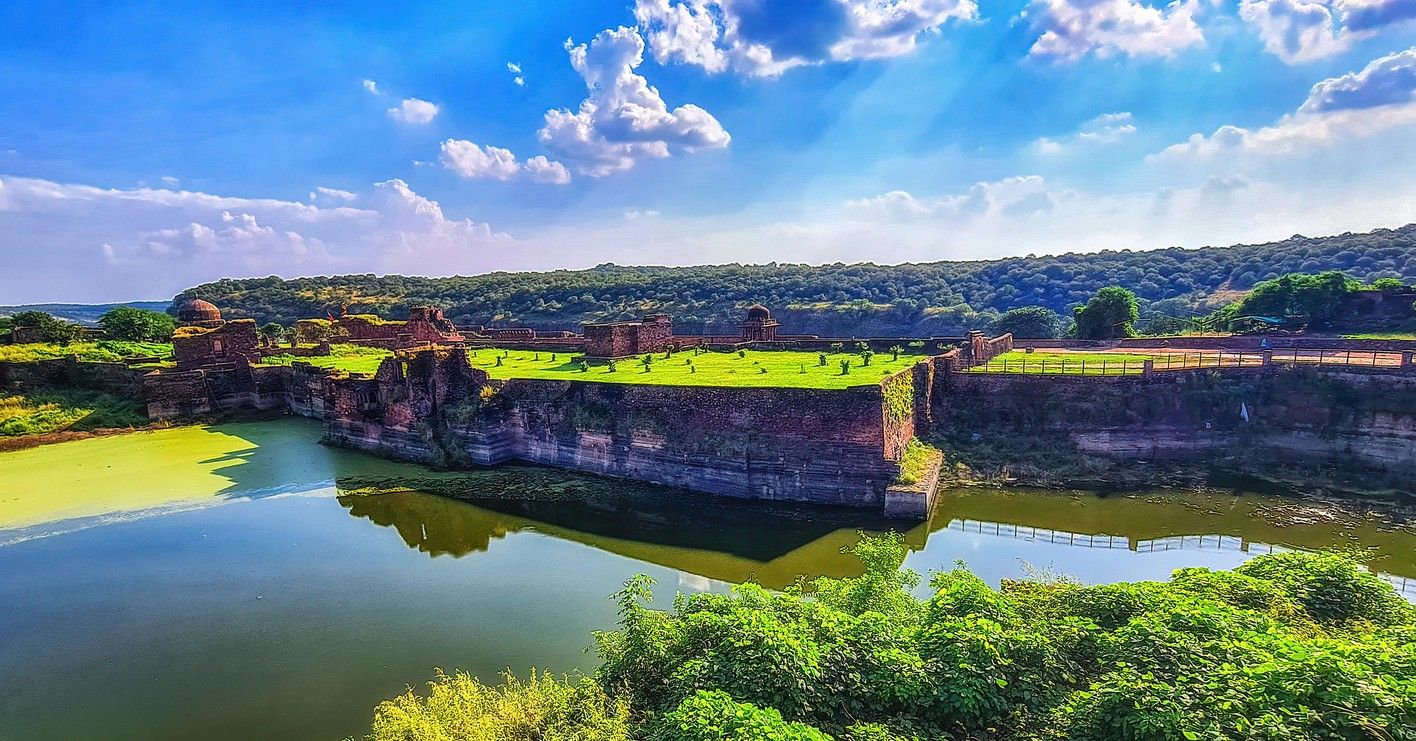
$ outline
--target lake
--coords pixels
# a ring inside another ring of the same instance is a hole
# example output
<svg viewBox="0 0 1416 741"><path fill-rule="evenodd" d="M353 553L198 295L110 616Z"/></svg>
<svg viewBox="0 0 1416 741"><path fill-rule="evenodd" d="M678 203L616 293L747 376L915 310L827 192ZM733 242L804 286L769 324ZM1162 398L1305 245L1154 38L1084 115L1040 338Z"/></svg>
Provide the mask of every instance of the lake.
<svg viewBox="0 0 1416 741"><path fill-rule="evenodd" d="M859 568L841 549L857 540L856 530L879 531L892 525L865 512L729 501L523 465L463 473L435 472L318 445L319 426L299 419L162 430L0 453L0 739L337 739L364 732L375 703L433 678L436 668L469 671L491 681L504 669L592 670L591 631L614 627L613 593L634 573L657 579L657 599L666 606L676 591L727 590L729 583L750 579L780 589L803 575L853 576ZM1184 565L1229 568L1270 549L1352 548L1409 596L1416 594L1416 528L1390 512L1254 494L1165 491L1127 496L969 487L944 493L932 520L904 532L914 570L948 569L961 560L990 583L1040 572L1062 572L1091 583L1163 578Z"/></svg>

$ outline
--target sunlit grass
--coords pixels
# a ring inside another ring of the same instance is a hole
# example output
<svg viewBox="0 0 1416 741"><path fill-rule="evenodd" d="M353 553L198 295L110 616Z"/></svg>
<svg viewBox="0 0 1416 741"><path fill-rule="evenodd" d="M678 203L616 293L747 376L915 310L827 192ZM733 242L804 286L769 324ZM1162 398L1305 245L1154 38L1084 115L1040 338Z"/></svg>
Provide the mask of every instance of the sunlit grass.
<svg viewBox="0 0 1416 741"><path fill-rule="evenodd" d="M331 369L347 373L374 374L384 359L391 356L392 352L385 349L347 344L333 344L331 348L331 355L327 356L299 357L288 354L268 356L263 359L264 365L288 365L294 362L304 362L320 368Z"/></svg>
<svg viewBox="0 0 1416 741"><path fill-rule="evenodd" d="M148 421L139 404L131 400L92 391L53 391L26 395L0 395L0 438L42 434L66 430L85 431L103 428L140 427L148 425Z"/></svg>
<svg viewBox="0 0 1416 741"><path fill-rule="evenodd" d="M62 358L76 355L80 361L93 362L120 362L126 358L155 356L164 359L172 357L172 345L168 343L158 343L105 340L94 342L78 342L62 345L55 343L31 343L8 345L0 344L0 362L32 362L49 359Z"/></svg>
<svg viewBox="0 0 1416 741"><path fill-rule="evenodd" d="M601 363L582 369L580 354L487 348L469 352L473 366L485 371L493 378L593 381L609 383L740 387L770 387L831 389L879 383L882 378L910 367L925 356L901 353L896 361L889 352L875 353L867 367L859 353L826 353L823 366L820 352L749 350L740 352L705 352L695 355L692 350L680 351L666 357L665 353L653 353L651 365L643 365L643 356L616 361L613 366ZM850 365L843 374L842 361Z"/></svg>

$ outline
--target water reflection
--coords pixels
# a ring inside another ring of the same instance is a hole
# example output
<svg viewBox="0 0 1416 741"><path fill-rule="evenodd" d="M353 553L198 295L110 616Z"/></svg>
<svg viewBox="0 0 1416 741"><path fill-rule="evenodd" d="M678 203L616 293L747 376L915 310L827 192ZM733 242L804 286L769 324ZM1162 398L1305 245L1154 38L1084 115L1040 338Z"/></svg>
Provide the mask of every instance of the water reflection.
<svg viewBox="0 0 1416 741"><path fill-rule="evenodd" d="M514 498L518 492L482 487L471 502L407 489L381 490L365 481L341 481L340 503L353 515L395 530L407 546L432 556L460 557L485 550L510 533L535 532L681 571L689 588L703 580L732 583L751 580L772 588L784 588L803 576L855 576L861 572L857 560L841 551L857 540L857 531L882 532L902 524L831 508L781 508L759 503L711 499L654 489L649 497L642 488L539 469L523 469L510 479L518 490L531 475L558 480L562 489L555 495L536 499ZM1094 494L970 488L944 494L931 521L905 530L906 543L915 551L931 551L930 543L963 534L1025 541L1069 548L1128 552L1138 558L1175 551L1224 552L1253 555L1287 549L1361 549L1363 558L1406 593L1416 595L1416 537L1405 523L1391 520L1390 513L1365 512L1336 505L1258 495L1230 495L1192 492L1100 497ZM1086 559L1068 558L1063 569L1087 581L1108 576L1090 570ZM490 493L514 497L487 498Z"/></svg>

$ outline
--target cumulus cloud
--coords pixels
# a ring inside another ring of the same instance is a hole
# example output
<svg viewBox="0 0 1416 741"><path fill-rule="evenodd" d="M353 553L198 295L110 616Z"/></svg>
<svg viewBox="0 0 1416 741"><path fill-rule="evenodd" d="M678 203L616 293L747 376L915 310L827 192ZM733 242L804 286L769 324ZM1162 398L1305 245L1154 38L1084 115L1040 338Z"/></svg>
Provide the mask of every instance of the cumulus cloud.
<svg viewBox="0 0 1416 741"><path fill-rule="evenodd" d="M382 95L376 83L373 79L362 79L362 85L365 91L374 95Z"/></svg>
<svg viewBox="0 0 1416 741"><path fill-rule="evenodd" d="M416 98L406 98L398 106L388 109L387 113L394 120L413 125L422 125L430 123L438 114L440 110L439 106L431 102Z"/></svg>
<svg viewBox="0 0 1416 741"><path fill-rule="evenodd" d="M512 62L506 62L506 70L511 74L513 83L518 86L525 86L525 79L520 64Z"/></svg>
<svg viewBox="0 0 1416 741"><path fill-rule="evenodd" d="M1194 17L1199 7L1199 0L1177 0L1164 7L1145 4L1139 0L1032 0L1022 15L1039 35L1029 51L1031 55L1062 61L1074 61L1090 54L1102 57L1125 55L1136 57L1170 57L1189 47L1204 44L1205 38Z"/></svg>
<svg viewBox="0 0 1416 741"><path fill-rule="evenodd" d="M1268 51L1290 64L1309 62L1346 51L1354 41L1373 36L1380 28L1416 19L1416 4L1408 0L1240 0L1239 15L1254 28Z"/></svg>
<svg viewBox="0 0 1416 741"><path fill-rule="evenodd" d="M1232 125L1222 126L1209 136L1197 133L1184 142L1170 146L1155 157L1162 159L1201 158L1211 159L1249 155L1270 155L1300 153L1341 142L1365 138L1392 129L1416 124L1416 47L1374 60L1360 71L1324 80L1314 85L1307 98L1295 113L1286 115L1273 125L1253 130Z"/></svg>
<svg viewBox="0 0 1416 741"><path fill-rule="evenodd" d="M687 104L669 110L658 90L633 71L643 62L644 42L636 29L623 27L600 32L589 44L565 43L573 68L582 76L590 93L575 112L556 108L545 113L545 124L537 136L550 153L572 163L581 174L598 177L629 169L642 158L664 158L675 152L688 153L727 146L731 138L715 118L697 105Z"/></svg>
<svg viewBox="0 0 1416 741"><path fill-rule="evenodd" d="M950 20L969 20L977 17L976 0L800 0L792 4L742 0L635 0L635 17L648 37L655 59L662 64L674 62L696 65L713 74L730 68L753 76L773 76L795 67L838 61L899 56L913 52L920 36L937 31Z"/></svg>
<svg viewBox="0 0 1416 741"><path fill-rule="evenodd" d="M235 198L197 192L147 188L109 189L0 175L0 248L13 275L27 278L11 284L7 298L15 302L71 298L89 300L169 296L186 286L224 276L297 275L361 272L449 273L493 269L506 265L511 237L493 232L487 224L446 217L438 203L416 193L401 179L375 183L365 195L330 189L315 190L315 200L333 199L339 205L324 205L274 199Z"/></svg>
<svg viewBox="0 0 1416 741"><path fill-rule="evenodd" d="M441 146L441 161L444 167L464 177L473 179L488 178L506 181L523 175L536 182L562 185L570 182L569 172L563 164L540 155L519 163L515 154L508 149L491 146L483 146L467 140L447 139Z"/></svg>

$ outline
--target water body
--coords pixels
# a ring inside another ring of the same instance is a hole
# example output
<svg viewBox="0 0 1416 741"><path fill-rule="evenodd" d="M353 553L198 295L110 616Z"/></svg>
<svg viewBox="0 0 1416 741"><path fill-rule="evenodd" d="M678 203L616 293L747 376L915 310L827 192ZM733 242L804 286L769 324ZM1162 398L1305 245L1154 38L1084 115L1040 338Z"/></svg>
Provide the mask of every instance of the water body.
<svg viewBox="0 0 1416 741"><path fill-rule="evenodd" d="M861 512L751 505L526 466L467 473L438 473L319 446L317 426L297 420L168 430L65 444L0 455L0 739L337 739L365 731L374 703L431 679L435 667L466 670L491 680L504 669L591 670L590 632L615 624L609 595L635 572L653 576L665 605L676 591L719 590L748 578L779 588L804 575L854 575L859 567L839 549L855 541L857 529L878 530L890 525ZM1333 505L1263 496L1172 492L1123 496L974 488L945 494L931 522L908 529L909 567L945 570L961 559L991 583L1048 568L1091 582L1161 579L1180 566L1230 567L1274 547L1359 549L1379 572L1416 594L1416 531L1387 513L1364 513ZM477 498L471 504L428 492Z"/></svg>

